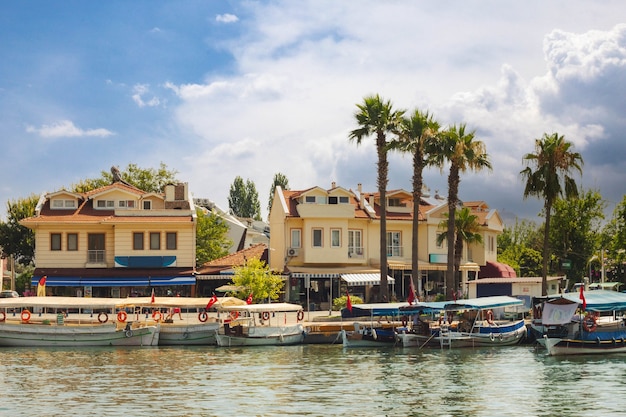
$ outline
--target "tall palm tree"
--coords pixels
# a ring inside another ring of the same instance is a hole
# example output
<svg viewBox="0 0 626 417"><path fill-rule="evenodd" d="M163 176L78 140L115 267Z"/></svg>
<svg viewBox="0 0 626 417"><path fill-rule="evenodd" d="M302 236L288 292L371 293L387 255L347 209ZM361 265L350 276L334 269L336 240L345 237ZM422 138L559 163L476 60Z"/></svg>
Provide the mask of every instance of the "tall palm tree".
<svg viewBox="0 0 626 417"><path fill-rule="evenodd" d="M357 104L358 110L354 113L358 128L350 132L349 139L355 141L359 146L363 139L371 135L375 136L378 160L377 165L377 182L380 199L380 281L381 297L386 301L390 300L387 276L387 244L386 221L386 190L388 182L387 134L397 134L405 110L394 110L391 102L383 99L378 95L364 97L363 104Z"/></svg>
<svg viewBox="0 0 626 417"><path fill-rule="evenodd" d="M398 139L390 143L390 147L412 154L413 160L412 194L413 200L412 238L411 261L412 274L411 278L413 283L418 282L419 277L418 246L419 209L422 195L423 179L423 171L425 167L431 164L430 155L433 149L433 142L436 140L439 133L440 125L428 112L422 112L417 109L408 117L403 118Z"/></svg>
<svg viewBox="0 0 626 417"><path fill-rule="evenodd" d="M455 249L454 270L459 272L463 248L464 244L483 243L482 236L480 232L481 225L478 221L478 216L471 214L471 210L467 207L463 207L461 210L455 212ZM447 232L449 224L447 219L440 221L439 228L445 231L437 236L437 244L440 246L447 237ZM443 215L448 218L448 212Z"/></svg>
<svg viewBox="0 0 626 417"><path fill-rule="evenodd" d="M455 251L455 227L454 223L456 208L459 203L458 196L458 190L460 182L460 174L469 170L476 171L492 168L483 142L475 139L475 131L467 132L465 123L459 126L455 125L447 129L442 136L437 154L433 155L437 165L442 168L446 160L450 163L450 171L448 177L448 221L447 240L448 250L446 280L446 298L450 300L456 288L454 263Z"/></svg>
<svg viewBox="0 0 626 417"><path fill-rule="evenodd" d="M523 197L534 196L544 199L544 208L545 220L543 250L542 277L542 295L547 295L547 273L549 249L549 232L552 207L556 199L564 194L566 198L575 198L578 194L578 188L576 182L571 176L571 171L576 170L582 175L583 160L581 154L572 151L573 144L565 140L564 136L554 133L550 135L544 133L543 138L535 140L535 153L528 153L522 158L526 166L520 173L526 181Z"/></svg>

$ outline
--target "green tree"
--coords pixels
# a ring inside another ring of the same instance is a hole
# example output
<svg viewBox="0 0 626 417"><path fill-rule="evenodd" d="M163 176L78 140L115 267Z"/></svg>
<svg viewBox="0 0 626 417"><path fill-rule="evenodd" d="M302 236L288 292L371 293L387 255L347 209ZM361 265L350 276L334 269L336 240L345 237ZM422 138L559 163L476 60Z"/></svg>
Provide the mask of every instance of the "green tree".
<svg viewBox="0 0 626 417"><path fill-rule="evenodd" d="M390 142L390 147L412 155L413 163L412 189L413 207L411 260L412 276L411 278L413 283L417 282L419 278L418 247L419 237L418 233L419 229L419 209L422 197L423 179L423 169L432 163L430 155L434 148L434 142L438 140L440 125L428 112L422 112L416 109L409 117L403 117L399 132L399 138Z"/></svg>
<svg viewBox="0 0 626 417"><path fill-rule="evenodd" d="M509 265L517 271L518 276L525 277L535 277L541 275L542 256L541 251L542 243L541 230L535 222L525 219L521 220L517 219L512 227L505 226L503 232L498 237L498 261Z"/></svg>
<svg viewBox="0 0 626 417"><path fill-rule="evenodd" d="M254 184L251 180L248 180L244 183L243 179L238 175L231 186L228 199L229 204L229 208L235 216L246 218L251 218L255 220L261 220L260 209L260 205L258 193Z"/></svg>
<svg viewBox="0 0 626 417"><path fill-rule="evenodd" d="M618 280L622 282L626 282L626 194L620 203L617 204L613 212L611 220L604 226L599 237L599 250L596 256L599 261L602 257L602 249L605 249L605 259L607 262L607 270L614 280Z"/></svg>
<svg viewBox="0 0 626 417"><path fill-rule="evenodd" d="M354 115L358 128L350 132L349 141L355 141L359 146L363 139L370 136L375 136L378 161L377 166L377 181L380 203L380 294L383 300L389 300L388 276L387 263L386 200L386 190L388 183L388 164L387 153L388 149L387 134L397 135L405 112L404 110L395 110L390 101L382 99L379 95L365 97L362 104L357 104L357 110Z"/></svg>
<svg viewBox="0 0 626 417"><path fill-rule="evenodd" d="M239 298L245 299L252 293L254 303L269 300L277 300L284 285L284 282L280 275L271 271L266 263L257 258L253 258L246 261L244 265L239 267L234 267L234 275L232 281L232 285L244 288L235 295Z"/></svg>
<svg viewBox="0 0 626 417"><path fill-rule="evenodd" d="M176 177L177 171L168 169L166 164L161 162L158 169L150 168L141 168L134 164L130 163L120 174L122 179L129 184L143 191L159 193L163 192L167 184L177 183ZM97 178L83 180L76 184L72 185L71 189L75 192L87 192L111 184L114 178L112 172L101 171L101 177Z"/></svg>
<svg viewBox="0 0 626 417"><path fill-rule="evenodd" d="M279 172L275 174L270 191L268 202L268 214L271 210L272 206L276 187L279 186L284 190L289 190L289 183L287 177L283 174Z"/></svg>
<svg viewBox="0 0 626 417"><path fill-rule="evenodd" d="M606 205L598 191L590 190L581 191L578 198L568 199L557 199L554 204L554 213L551 220L550 237L550 245L559 256L561 261L568 259L571 264L571 269L565 272L570 280L581 281L583 277L587 275L589 261L598 248L600 224L604 217L604 210Z"/></svg>
<svg viewBox="0 0 626 417"><path fill-rule="evenodd" d="M0 222L0 244L3 254L8 255L12 255L16 261L23 265L27 265L32 263L34 255L34 232L18 223L23 219L34 216L39 197L33 194L29 197L7 202L7 222Z"/></svg>
<svg viewBox="0 0 626 417"><path fill-rule="evenodd" d="M213 213L207 213L201 208L196 208L197 218L196 243L196 265L201 265L212 260L220 258L228 254L228 248L232 245L232 241L227 236L229 228L225 220Z"/></svg>
<svg viewBox="0 0 626 417"><path fill-rule="evenodd" d="M573 144L567 141L557 133L550 135L544 133L543 138L535 140L535 153L528 153L523 158L526 168L520 172L522 178L526 180L523 197L535 196L544 199L544 211L545 216L542 269L542 295L547 295L547 282L548 262L550 254L549 240L550 232L550 223L553 206L557 198L563 195L567 198L575 198L578 194L578 188L570 173L575 170L582 174L583 158L578 152L572 152Z"/></svg>
<svg viewBox="0 0 626 417"><path fill-rule="evenodd" d="M447 238L448 252L446 278L446 298L451 299L458 286L456 275L458 271L454 269L455 249L455 227L454 223L456 208L459 204L458 193L460 181L460 174L469 170L476 171L492 168L483 142L475 139L475 131L467 132L465 124L451 126L442 135L442 139L439 143L438 149L433 155L436 166L443 167L445 161L450 162L450 169L448 177L448 219Z"/></svg>

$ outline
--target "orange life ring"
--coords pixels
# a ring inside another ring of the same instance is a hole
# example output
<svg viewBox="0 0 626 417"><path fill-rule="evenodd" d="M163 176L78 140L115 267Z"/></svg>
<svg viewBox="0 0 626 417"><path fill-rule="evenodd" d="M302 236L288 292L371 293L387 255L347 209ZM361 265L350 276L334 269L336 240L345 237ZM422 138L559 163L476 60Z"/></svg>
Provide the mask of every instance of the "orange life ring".
<svg viewBox="0 0 626 417"><path fill-rule="evenodd" d="M206 322L208 319L208 315L206 311L203 311L198 314L198 320L201 322Z"/></svg>
<svg viewBox="0 0 626 417"><path fill-rule="evenodd" d="M6 319L6 313L4 311L0 311L0 317L1 315L0 322L4 322Z"/></svg>
<svg viewBox="0 0 626 417"><path fill-rule="evenodd" d="M262 312L261 317L264 320L269 320L270 316L269 312L265 311L266 312Z"/></svg>
<svg viewBox="0 0 626 417"><path fill-rule="evenodd" d="M298 311L297 315L297 319L298 321L302 321L304 317L304 312L305 311L301 310L299 311Z"/></svg>
<svg viewBox="0 0 626 417"><path fill-rule="evenodd" d="M158 310L155 310L152 314L152 318L156 321L158 322L161 321L162 317L162 313Z"/></svg>
<svg viewBox="0 0 626 417"><path fill-rule="evenodd" d="M108 314L105 312L100 312L98 315L98 321L101 323L106 323L108 320ZM104 319L103 317L104 315Z"/></svg>
<svg viewBox="0 0 626 417"><path fill-rule="evenodd" d="M230 316L232 320L236 320L239 316L239 312L237 311L231 311L230 314Z"/></svg>
<svg viewBox="0 0 626 417"><path fill-rule="evenodd" d="M27 322L30 320L31 316L31 314L29 310L25 309L26 310L22 310L21 315L21 320L25 322Z"/></svg>
<svg viewBox="0 0 626 417"><path fill-rule="evenodd" d="M125 322L127 319L127 313L124 311L119 311L117 315L117 320L120 322Z"/></svg>
<svg viewBox="0 0 626 417"><path fill-rule="evenodd" d="M494 316L492 310L488 310L486 314L486 321L490 324L494 324L494 320L493 322Z"/></svg>
<svg viewBox="0 0 626 417"><path fill-rule="evenodd" d="M589 332L593 332L595 331L597 327L597 323L595 315L587 314L584 319L583 322L583 327L585 331Z"/></svg>

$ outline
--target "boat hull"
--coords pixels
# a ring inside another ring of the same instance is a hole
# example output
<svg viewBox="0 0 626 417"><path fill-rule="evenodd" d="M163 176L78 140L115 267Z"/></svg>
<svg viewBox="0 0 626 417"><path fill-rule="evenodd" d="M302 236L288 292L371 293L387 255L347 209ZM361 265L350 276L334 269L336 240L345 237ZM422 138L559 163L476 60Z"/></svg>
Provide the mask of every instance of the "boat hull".
<svg viewBox="0 0 626 417"><path fill-rule="evenodd" d="M511 324L503 325L478 327L477 331L469 333L464 332L450 331L447 336L438 336L434 338L436 340L435 344L442 346L453 348L478 347L501 346L509 346L519 344L526 335L527 331L523 319Z"/></svg>
<svg viewBox="0 0 626 417"><path fill-rule="evenodd" d="M609 332L603 333L601 332L588 334L585 339L567 338L556 338L545 336L543 345L546 349L548 354L552 356L569 355L611 354L614 353L626 353L626 330L619 332Z"/></svg>
<svg viewBox="0 0 626 417"><path fill-rule="evenodd" d="M268 327L252 327L240 330L241 332L224 333L218 332L215 333L217 346L223 347L242 346L268 346L291 345L301 344L305 336L304 327L300 324L292 326Z"/></svg>
<svg viewBox="0 0 626 417"><path fill-rule="evenodd" d="M369 329L362 329L350 332L345 330L340 331L342 342L344 347L387 347L396 345L395 331L391 329Z"/></svg>
<svg viewBox="0 0 626 417"><path fill-rule="evenodd" d="M12 324L2 323L0 327L0 346L9 347L61 347L104 346L157 346L159 341L159 326L144 326L130 329L118 328L114 325L64 325L60 326L39 324Z"/></svg>
<svg viewBox="0 0 626 417"><path fill-rule="evenodd" d="M165 323L161 325L161 329L159 339L159 345L163 346L178 345L216 345L216 334L220 327L220 323L208 323L184 325L170 324Z"/></svg>

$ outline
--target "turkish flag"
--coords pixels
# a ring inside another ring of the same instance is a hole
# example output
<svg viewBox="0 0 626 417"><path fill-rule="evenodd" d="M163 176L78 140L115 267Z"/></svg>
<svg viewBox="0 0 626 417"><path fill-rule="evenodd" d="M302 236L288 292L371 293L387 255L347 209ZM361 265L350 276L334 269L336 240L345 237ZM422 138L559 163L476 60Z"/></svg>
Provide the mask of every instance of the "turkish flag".
<svg viewBox="0 0 626 417"><path fill-rule="evenodd" d="M584 286L583 284L580 288L580 293L579 297L582 301L582 310L584 311L586 308L586 300L584 294Z"/></svg>
<svg viewBox="0 0 626 417"><path fill-rule="evenodd" d="M252 304L253 300L253 295L251 292L250 295L247 297L246 302L248 304Z"/></svg>
<svg viewBox="0 0 626 417"><path fill-rule="evenodd" d="M348 309L351 314L352 312L352 305L351 301L350 296L347 289L346 290L346 295L347 299L346 303L347 309Z"/></svg>
<svg viewBox="0 0 626 417"><path fill-rule="evenodd" d="M218 300L217 296L214 293L213 295L209 301L205 309L206 311L210 311L209 310Z"/></svg>

